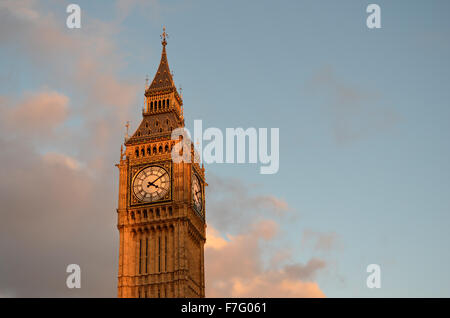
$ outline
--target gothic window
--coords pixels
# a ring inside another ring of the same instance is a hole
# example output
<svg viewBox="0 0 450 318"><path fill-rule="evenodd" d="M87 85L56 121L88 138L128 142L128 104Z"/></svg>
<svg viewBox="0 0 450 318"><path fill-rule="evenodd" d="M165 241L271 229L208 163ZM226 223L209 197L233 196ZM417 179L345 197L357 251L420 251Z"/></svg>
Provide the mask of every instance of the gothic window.
<svg viewBox="0 0 450 318"><path fill-rule="evenodd" d="M146 238L145 254L145 273L148 273L148 238Z"/></svg>
<svg viewBox="0 0 450 318"><path fill-rule="evenodd" d="M164 131L162 130L164 129L160 128L160 132Z"/></svg>
<svg viewBox="0 0 450 318"><path fill-rule="evenodd" d="M154 146L153 149L153 154L156 154L157 150L156 146Z"/></svg>
<svg viewBox="0 0 450 318"><path fill-rule="evenodd" d="M165 152L168 152L169 148L167 144L165 146Z"/></svg>
<svg viewBox="0 0 450 318"><path fill-rule="evenodd" d="M165 260L164 261L165 270L167 273L167 235L165 235L165 240L164 245L165 249L164 256Z"/></svg>
<svg viewBox="0 0 450 318"><path fill-rule="evenodd" d="M169 215L172 216L172 207L169 207L168 211L169 209Z"/></svg>
<svg viewBox="0 0 450 318"><path fill-rule="evenodd" d="M162 146L159 146L159 153L162 153L162 148L163 150Z"/></svg>
<svg viewBox="0 0 450 318"><path fill-rule="evenodd" d="M157 120L155 123L156 128L157 127L158 127L159 122Z"/></svg>
<svg viewBox="0 0 450 318"><path fill-rule="evenodd" d="M158 240L158 272L161 272L161 238L159 235Z"/></svg>
<svg viewBox="0 0 450 318"><path fill-rule="evenodd" d="M163 109L165 109L166 104L165 106L165 100L163 100L162 107L163 105Z"/></svg>
<svg viewBox="0 0 450 318"><path fill-rule="evenodd" d="M142 156L145 156L145 148L142 148L141 151Z"/></svg>
<svg viewBox="0 0 450 318"><path fill-rule="evenodd" d="M138 147L135 151L136 158L137 157L139 157L139 151Z"/></svg>
<svg viewBox="0 0 450 318"><path fill-rule="evenodd" d="M151 155L151 151L150 147L147 147L147 154L150 155Z"/></svg>
<svg viewBox="0 0 450 318"><path fill-rule="evenodd" d="M141 268L142 262L142 241L140 238L139 243L139 274L143 273L142 272L142 266Z"/></svg>
<svg viewBox="0 0 450 318"><path fill-rule="evenodd" d="M161 110L161 100L159 100L158 103L158 109Z"/></svg>
<svg viewBox="0 0 450 318"><path fill-rule="evenodd" d="M131 212L131 217L134 221L135 217L135 216L134 212Z"/></svg>
<svg viewBox="0 0 450 318"><path fill-rule="evenodd" d="M160 215L160 211L158 207L156 210L156 216L159 217Z"/></svg>
<svg viewBox="0 0 450 318"><path fill-rule="evenodd" d="M150 104L150 110L153 111L153 100Z"/></svg>
<svg viewBox="0 0 450 318"><path fill-rule="evenodd" d="M168 108L170 104L169 102L169 99L167 99L166 104Z"/></svg>
<svg viewBox="0 0 450 318"><path fill-rule="evenodd" d="M143 210L143 217L146 218L147 218L148 214L147 216L147 210Z"/></svg>

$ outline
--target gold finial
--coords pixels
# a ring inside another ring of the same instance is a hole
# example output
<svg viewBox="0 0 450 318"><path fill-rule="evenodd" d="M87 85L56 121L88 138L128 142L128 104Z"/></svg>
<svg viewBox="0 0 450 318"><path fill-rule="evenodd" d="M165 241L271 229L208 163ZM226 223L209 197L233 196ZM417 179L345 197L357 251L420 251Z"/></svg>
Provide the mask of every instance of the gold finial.
<svg viewBox="0 0 450 318"><path fill-rule="evenodd" d="M166 37L167 38L169 37L167 33L166 34L166 29L164 25L163 28L163 32L160 36L162 40L162 45L165 46L167 45Z"/></svg>
<svg viewBox="0 0 450 318"><path fill-rule="evenodd" d="M130 123L128 120L125 125L126 129L126 137L127 139L129 135L129 131Z"/></svg>

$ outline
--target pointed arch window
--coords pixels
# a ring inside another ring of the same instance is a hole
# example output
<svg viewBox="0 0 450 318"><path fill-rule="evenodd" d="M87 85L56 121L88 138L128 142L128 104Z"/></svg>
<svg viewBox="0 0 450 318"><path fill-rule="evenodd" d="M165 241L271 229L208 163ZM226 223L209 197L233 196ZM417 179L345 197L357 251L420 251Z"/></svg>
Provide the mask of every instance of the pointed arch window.
<svg viewBox="0 0 450 318"><path fill-rule="evenodd" d="M145 273L148 273L148 251L149 253L148 244L148 238L146 238L145 253Z"/></svg>
<svg viewBox="0 0 450 318"><path fill-rule="evenodd" d="M139 274L143 273L142 272L142 239L140 239L139 242Z"/></svg>

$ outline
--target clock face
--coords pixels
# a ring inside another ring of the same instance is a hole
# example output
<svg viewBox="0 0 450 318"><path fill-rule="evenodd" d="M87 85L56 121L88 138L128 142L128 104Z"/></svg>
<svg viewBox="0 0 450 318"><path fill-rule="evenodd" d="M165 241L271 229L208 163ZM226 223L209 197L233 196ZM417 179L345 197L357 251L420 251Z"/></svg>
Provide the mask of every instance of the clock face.
<svg viewBox="0 0 450 318"><path fill-rule="evenodd" d="M133 184L133 190L136 197L142 202L152 202L160 200L166 196L169 191L170 187L170 177L167 171L163 168L159 166L151 166L142 170L138 173L134 179Z"/></svg>
<svg viewBox="0 0 450 318"><path fill-rule="evenodd" d="M202 202L203 204L202 195L202 190L201 185L199 179L195 174L192 181L192 188L193 204L195 209L200 212L201 210L202 212Z"/></svg>

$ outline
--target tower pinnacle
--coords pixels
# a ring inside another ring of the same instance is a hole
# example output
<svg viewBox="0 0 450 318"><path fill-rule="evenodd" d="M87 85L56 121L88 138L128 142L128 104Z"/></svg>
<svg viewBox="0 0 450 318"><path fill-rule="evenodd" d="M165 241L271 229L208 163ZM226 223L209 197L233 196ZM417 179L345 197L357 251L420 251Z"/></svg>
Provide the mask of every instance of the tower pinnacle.
<svg viewBox="0 0 450 318"><path fill-rule="evenodd" d="M162 45L165 47L167 44L166 38L168 38L169 37L165 30L166 30L165 26L163 26L163 32L160 36L162 40Z"/></svg>

